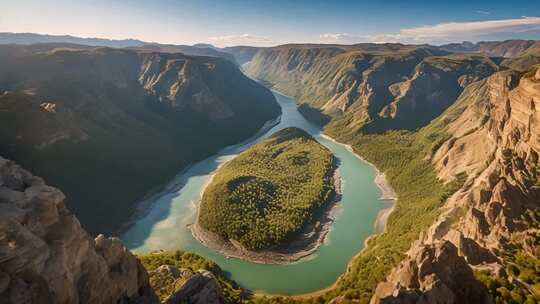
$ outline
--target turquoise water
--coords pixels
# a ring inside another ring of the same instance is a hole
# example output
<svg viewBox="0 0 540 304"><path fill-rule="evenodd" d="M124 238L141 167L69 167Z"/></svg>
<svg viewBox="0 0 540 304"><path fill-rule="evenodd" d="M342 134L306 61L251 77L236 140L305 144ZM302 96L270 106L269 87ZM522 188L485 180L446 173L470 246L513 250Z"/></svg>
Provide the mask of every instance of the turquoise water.
<svg viewBox="0 0 540 304"><path fill-rule="evenodd" d="M310 292L330 286L345 270L349 260L362 249L365 239L374 233L374 222L380 210L391 207L391 202L378 200L382 193L374 182L375 170L367 163L359 159L344 146L322 137L319 128L305 120L299 113L293 100L278 93L274 93L282 109L281 122L264 135L251 143L226 148L216 155L193 165L175 180L183 186L178 190L159 195L149 213L134 224L121 238L128 247L136 252L145 252L162 249L167 250L181 249L197 253L218 263L230 278L236 281L243 287L254 291L275 294L298 294ZM193 238L190 231L186 226L195 222L196 204L200 198L200 193L212 174L220 164L229 160L254 143L279 130L291 126L295 126L303 129L315 136L318 141L330 149L339 160L343 191L342 200L334 214L336 218L325 243L312 255L295 263L287 265L261 265L226 257L203 246Z"/></svg>

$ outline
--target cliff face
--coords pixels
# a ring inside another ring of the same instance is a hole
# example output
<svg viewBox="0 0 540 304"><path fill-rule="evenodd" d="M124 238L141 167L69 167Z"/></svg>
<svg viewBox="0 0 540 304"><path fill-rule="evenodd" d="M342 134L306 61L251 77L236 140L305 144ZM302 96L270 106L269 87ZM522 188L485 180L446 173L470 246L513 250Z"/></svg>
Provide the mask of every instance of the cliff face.
<svg viewBox="0 0 540 304"><path fill-rule="evenodd" d="M408 254L408 258L404 261L387 277L387 281L379 284L375 292L375 296L371 299L370 304L381 303L389 304L408 303L473 303L477 304L492 303L486 287L475 279L472 271L463 258L458 255L458 249L450 242L438 242L430 245L415 246Z"/></svg>
<svg viewBox="0 0 540 304"><path fill-rule="evenodd" d="M96 233L115 231L130 215L131 205L153 188L162 185L189 163L201 159L223 147L240 141L253 135L269 120L279 115L280 109L271 92L243 75L235 65L221 58L209 57L196 57L179 54L139 52L129 50L102 48L72 48L55 45L32 45L28 46L0 46L0 61L3 67L0 77L0 154L16 161L65 191L68 197L67 204L89 230Z"/></svg>
<svg viewBox="0 0 540 304"><path fill-rule="evenodd" d="M12 162L0 157L0 298L2 303L124 303L137 300L149 302L157 300L150 287L146 272L137 259L124 247L119 239L105 237L101 235L94 239L82 228L77 218L65 208L65 195L55 188L47 186L42 179L33 175Z"/></svg>
<svg viewBox="0 0 540 304"><path fill-rule="evenodd" d="M191 303L226 303L219 281L210 271L201 269L195 272L188 268L179 269L168 264L171 260L163 259L163 264L149 274L141 262L126 248L118 238L108 238L102 235L93 238L84 230L76 217L65 207L65 196L60 190L49 186L39 177L33 175L13 162L0 157L0 303L91 303L100 304L135 303L160 303L155 291L167 295L163 302L168 304ZM159 253L155 258L160 259Z"/></svg>
<svg viewBox="0 0 540 304"><path fill-rule="evenodd" d="M487 57L479 55L449 55L435 48L425 47L397 46L391 52L383 45L378 49L373 46L327 47L312 48L300 45L293 45L265 49L258 52L252 60L247 71L251 76L274 84L277 89L295 97L301 102L335 117L344 117L349 128L358 129L368 132L377 132L389 129L412 129L423 126L444 111L456 98L466 85L489 75L498 69L497 65Z"/></svg>
<svg viewBox="0 0 540 304"><path fill-rule="evenodd" d="M429 303L439 303L436 298L430 298L429 293L437 292L438 286L418 284L414 279L408 280L403 278L422 278L409 269L420 269L426 261L419 261L417 253L428 247L453 246L457 249L448 254L455 260L462 259L459 266L447 265L447 270L433 271L433 277L446 284L444 277L448 271L456 271L471 266L476 270L497 277L505 278L534 292L527 284L535 283L507 270L519 264L513 256L517 254L537 259L537 224L534 215L540 208L540 191L537 185L538 152L540 148L540 115L537 109L540 102L540 68L536 67L524 75L509 71L497 73L482 81L469 86L455 104L431 125L447 125L446 131L449 137L433 155L432 161L442 179L449 180L460 174L467 174L466 184L446 202L437 221L411 248L406 258L378 288L371 303L393 303L404 293L417 293ZM448 287L446 299L459 299L460 288ZM490 302L492 298L485 293L483 299L473 303ZM435 256L426 258L431 264L439 259ZM459 282L459 276L454 276L452 282ZM471 291L469 296L479 293L480 288L475 293ZM462 303L456 300L447 303ZM428 128L422 132L430 132Z"/></svg>

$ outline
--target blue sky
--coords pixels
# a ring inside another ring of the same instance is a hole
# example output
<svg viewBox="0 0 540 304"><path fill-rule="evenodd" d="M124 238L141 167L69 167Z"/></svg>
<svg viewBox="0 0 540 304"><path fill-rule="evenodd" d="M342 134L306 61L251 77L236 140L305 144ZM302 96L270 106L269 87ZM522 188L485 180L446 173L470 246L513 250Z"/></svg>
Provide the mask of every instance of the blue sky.
<svg viewBox="0 0 540 304"><path fill-rule="evenodd" d="M253 45L271 45L295 42L331 43L384 42L428 43L441 43L466 40L495 40L517 38L540 39L540 0L474 1L436 1L353 1L337 0L331 1L313 0L309 1L297 0L282 1L244 0L221 1L199 0L182 1L178 0L149 1L125 0L49 1L45 0L0 0L2 15L0 19L0 32L28 32L118 39L131 38L166 43L189 44L205 42L221 46L244 44Z"/></svg>

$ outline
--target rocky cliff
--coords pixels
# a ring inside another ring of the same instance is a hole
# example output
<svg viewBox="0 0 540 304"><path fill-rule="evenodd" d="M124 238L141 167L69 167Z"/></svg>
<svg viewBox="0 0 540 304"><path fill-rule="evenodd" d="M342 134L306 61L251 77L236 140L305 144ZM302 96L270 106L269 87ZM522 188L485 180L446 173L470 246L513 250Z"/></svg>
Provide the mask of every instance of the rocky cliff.
<svg viewBox="0 0 540 304"><path fill-rule="evenodd" d="M118 238L108 238L99 234L95 239L82 228L80 222L66 207L64 194L59 190L46 184L42 178L33 175L13 162L0 157L0 303L94 303L98 304L115 303L160 303L157 294L166 296L162 303L172 304L189 303L227 303L218 279L210 271L202 269L196 271L186 268L179 269L174 266L174 259L162 258L162 254L157 253L146 256L144 261L158 262L160 266L148 273L139 259L126 248ZM193 255L185 254L188 261L201 260L198 265L222 273L218 266Z"/></svg>
<svg viewBox="0 0 540 304"><path fill-rule="evenodd" d="M135 256L128 251L117 238L107 238L101 235L94 239L83 229L75 216L65 207L65 195L55 188L46 185L42 179L33 175L10 161L0 157L0 303L127 303L135 300L145 302L155 301L156 297L150 287L147 274Z"/></svg>
<svg viewBox="0 0 540 304"><path fill-rule="evenodd" d="M53 45L0 46L0 154L20 163L67 193L67 205L93 233L106 233L114 231L130 216L133 203L153 189L162 185L189 163L203 158L223 147L253 136L267 121L279 116L280 110L271 92L243 75L234 64L218 57L198 57L175 53L142 52L120 49L60 46Z"/></svg>
<svg viewBox="0 0 540 304"><path fill-rule="evenodd" d="M538 257L538 219L536 215L540 209L540 190L538 186L538 152L540 148L540 115L537 109L540 102L540 68L536 67L524 74L510 71L500 72L468 87L455 104L423 132L429 132L429 128L444 125L448 138L433 155L432 161L441 179L450 180L460 174L468 174L464 186L446 201L437 221L410 249L405 259L379 287L371 303L489 303L497 297L497 302L505 300L510 286L516 286L510 295L517 301L537 295L536 285L539 278L535 275L523 276L526 272L534 274L537 270L533 266ZM478 287L467 291L462 288L477 285L469 274L463 279L456 273L471 273L470 267L482 274L491 276L512 284L499 286L492 284L491 296ZM445 259L452 259L442 268L432 267ZM442 248L448 248L443 260L438 253ZM421 272L425 265L431 265L428 271ZM526 290L520 294L519 289ZM428 249L431 253L423 253ZM464 291L467 298L463 298Z"/></svg>
<svg viewBox="0 0 540 304"><path fill-rule="evenodd" d="M336 117L342 117L347 127L368 132L379 132L388 129L412 129L423 126L441 113L452 103L468 84L488 76L499 68L497 64L484 55L451 55L432 47L397 45L361 45L345 47L339 46L327 46L313 47L302 45L288 45L260 50L252 60L246 72L253 77L264 80L272 84L278 89L319 110L325 114Z"/></svg>

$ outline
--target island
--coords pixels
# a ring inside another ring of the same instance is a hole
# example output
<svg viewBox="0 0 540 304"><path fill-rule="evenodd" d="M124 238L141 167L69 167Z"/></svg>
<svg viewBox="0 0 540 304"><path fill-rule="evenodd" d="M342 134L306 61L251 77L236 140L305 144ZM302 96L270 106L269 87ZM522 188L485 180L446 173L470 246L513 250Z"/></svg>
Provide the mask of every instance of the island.
<svg viewBox="0 0 540 304"><path fill-rule="evenodd" d="M331 211L340 198L341 189L337 160L328 149L316 141L311 135L299 128L286 128L275 133L266 139L254 145L218 169L203 192L196 223L190 227L195 238L205 245L226 255L260 263L281 264L293 262L312 253L322 244L333 220Z"/></svg>

